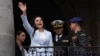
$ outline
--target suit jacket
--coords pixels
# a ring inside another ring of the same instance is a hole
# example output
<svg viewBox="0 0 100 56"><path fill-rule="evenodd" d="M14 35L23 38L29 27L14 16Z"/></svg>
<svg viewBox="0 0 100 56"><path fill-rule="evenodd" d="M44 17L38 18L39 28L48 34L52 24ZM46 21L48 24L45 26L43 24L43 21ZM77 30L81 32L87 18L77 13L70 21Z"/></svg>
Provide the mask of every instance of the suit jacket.
<svg viewBox="0 0 100 56"><path fill-rule="evenodd" d="M86 32L87 31L82 30L76 33L75 34L77 38L76 45L76 46L80 46L84 47L88 46L88 44L90 41L90 39Z"/></svg>
<svg viewBox="0 0 100 56"><path fill-rule="evenodd" d="M69 44L70 40L68 36L63 35L56 43L56 37L54 36L53 38L54 46L69 46Z"/></svg>
<svg viewBox="0 0 100 56"><path fill-rule="evenodd" d="M25 15L21 15L21 17L23 24L24 27L28 33L30 37L31 41L31 46L30 44L31 47L38 46L53 46L52 37L51 32L48 31L44 29L45 40L42 41L40 38L39 34L39 30L36 30L34 34L34 37L33 35L34 29L29 23L27 19L27 16ZM47 49L51 51L54 49ZM36 50L39 51L43 51L43 49L41 50Z"/></svg>
<svg viewBox="0 0 100 56"><path fill-rule="evenodd" d="M89 56L88 53L88 47L87 49L90 39L86 32L83 30L80 31L76 33L75 34L76 38L77 37L75 44L76 47L73 47L73 52L70 53L75 53L71 56L75 55L73 56Z"/></svg>
<svg viewBox="0 0 100 56"><path fill-rule="evenodd" d="M64 35L56 42L56 37L54 36L53 38L54 46L69 46L70 42L69 37ZM62 48L57 48L55 49L56 53L56 54L53 55L58 56L62 56L62 54L59 54L58 51L64 51L63 54L63 56L68 56L68 51L67 47L60 47Z"/></svg>

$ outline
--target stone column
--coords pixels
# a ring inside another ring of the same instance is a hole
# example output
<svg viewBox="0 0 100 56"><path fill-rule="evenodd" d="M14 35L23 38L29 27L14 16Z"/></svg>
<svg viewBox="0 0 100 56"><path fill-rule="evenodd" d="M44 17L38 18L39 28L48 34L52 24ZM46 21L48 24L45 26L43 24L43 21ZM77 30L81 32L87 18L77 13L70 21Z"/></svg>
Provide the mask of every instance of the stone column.
<svg viewBox="0 0 100 56"><path fill-rule="evenodd" d="M15 49L14 42L15 44L14 30L14 25L13 12L12 4L12 0L0 0L0 56L15 56L14 52L15 54L14 50L15 51L14 47Z"/></svg>

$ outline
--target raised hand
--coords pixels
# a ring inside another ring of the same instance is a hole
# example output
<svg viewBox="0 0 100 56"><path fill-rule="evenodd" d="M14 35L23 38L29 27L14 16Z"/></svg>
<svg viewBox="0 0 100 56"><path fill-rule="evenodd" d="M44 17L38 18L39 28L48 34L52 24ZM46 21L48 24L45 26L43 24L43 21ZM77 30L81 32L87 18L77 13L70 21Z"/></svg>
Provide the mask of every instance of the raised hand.
<svg viewBox="0 0 100 56"><path fill-rule="evenodd" d="M22 3L24 2L20 2L19 1L18 6L23 13L24 14L26 14L27 8L26 4Z"/></svg>

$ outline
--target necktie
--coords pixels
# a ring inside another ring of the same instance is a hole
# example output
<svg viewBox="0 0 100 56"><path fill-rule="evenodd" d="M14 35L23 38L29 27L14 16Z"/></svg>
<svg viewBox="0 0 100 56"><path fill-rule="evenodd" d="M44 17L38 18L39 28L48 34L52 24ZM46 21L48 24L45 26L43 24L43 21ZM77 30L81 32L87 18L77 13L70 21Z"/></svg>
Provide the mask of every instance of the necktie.
<svg viewBox="0 0 100 56"><path fill-rule="evenodd" d="M58 41L60 39L59 35L58 37Z"/></svg>
<svg viewBox="0 0 100 56"><path fill-rule="evenodd" d="M60 38L59 39L59 35L57 38L57 42L58 42Z"/></svg>

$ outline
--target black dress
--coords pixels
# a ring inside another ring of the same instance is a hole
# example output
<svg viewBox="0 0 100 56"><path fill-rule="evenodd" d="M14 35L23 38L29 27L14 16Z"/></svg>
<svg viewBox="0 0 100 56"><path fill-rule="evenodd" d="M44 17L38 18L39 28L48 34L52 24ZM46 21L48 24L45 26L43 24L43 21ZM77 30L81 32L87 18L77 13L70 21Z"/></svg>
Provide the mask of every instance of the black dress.
<svg viewBox="0 0 100 56"><path fill-rule="evenodd" d="M16 43L15 52L15 56L22 56L22 52L17 44Z"/></svg>

